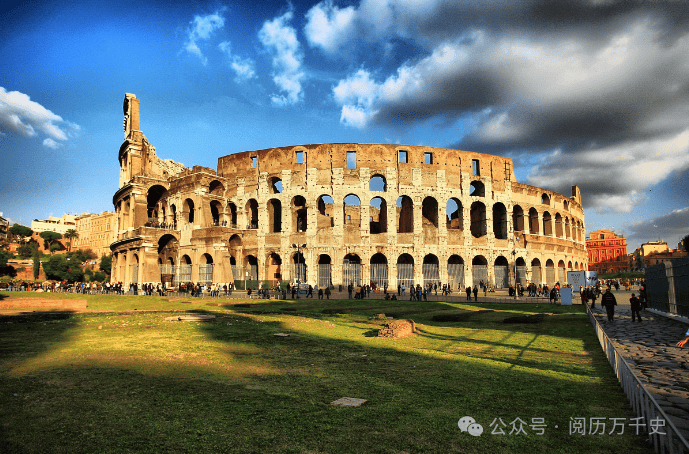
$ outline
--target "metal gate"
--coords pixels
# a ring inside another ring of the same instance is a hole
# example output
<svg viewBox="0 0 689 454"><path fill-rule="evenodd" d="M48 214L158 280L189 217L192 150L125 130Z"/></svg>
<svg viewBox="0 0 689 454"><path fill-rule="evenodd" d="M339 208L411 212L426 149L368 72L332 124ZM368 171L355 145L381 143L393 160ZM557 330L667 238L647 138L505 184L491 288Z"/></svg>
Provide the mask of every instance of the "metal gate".
<svg viewBox="0 0 689 454"><path fill-rule="evenodd" d="M138 274L139 266L138 264L134 264L131 268L131 283L137 283L138 281Z"/></svg>
<svg viewBox="0 0 689 454"><path fill-rule="evenodd" d="M553 267L546 267L546 284L548 287L552 287L555 283L556 282L555 275L555 268Z"/></svg>
<svg viewBox="0 0 689 454"><path fill-rule="evenodd" d="M422 270L424 282L424 286L427 286L429 284L436 284L440 282L439 272L439 268L438 264L422 264Z"/></svg>
<svg viewBox="0 0 689 454"><path fill-rule="evenodd" d="M231 266L231 267L233 279L236 281L244 280L243 269L243 267L234 265Z"/></svg>
<svg viewBox="0 0 689 454"><path fill-rule="evenodd" d="M398 286L404 284L406 288L410 288L414 283L414 264L401 264L397 263L397 282Z"/></svg>
<svg viewBox="0 0 689 454"><path fill-rule="evenodd" d="M473 285L479 287L480 282L483 281L484 285L488 283L488 265L472 265L472 275Z"/></svg>
<svg viewBox="0 0 689 454"><path fill-rule="evenodd" d="M455 290L462 290L464 287L464 264L448 264L448 278L449 284L451 289Z"/></svg>
<svg viewBox="0 0 689 454"><path fill-rule="evenodd" d="M213 283L213 264L199 264L199 279L198 279L200 283Z"/></svg>
<svg viewBox="0 0 689 454"><path fill-rule="evenodd" d="M319 288L325 288L332 285L331 268L331 264L318 264L318 284Z"/></svg>
<svg viewBox="0 0 689 454"><path fill-rule="evenodd" d="M533 277L532 282L537 286L541 284L542 283L541 274L541 267L539 266L532 266L532 273Z"/></svg>
<svg viewBox="0 0 689 454"><path fill-rule="evenodd" d="M522 266L517 266L516 269L517 280L520 285L525 286L529 283L527 283L526 274L526 267Z"/></svg>
<svg viewBox="0 0 689 454"><path fill-rule="evenodd" d="M290 264L290 274L292 283L306 283L306 263L300 263L296 264Z"/></svg>
<svg viewBox="0 0 689 454"><path fill-rule="evenodd" d="M384 287L388 282L388 264L370 264L370 281L378 287Z"/></svg>
<svg viewBox="0 0 689 454"><path fill-rule="evenodd" d="M343 285L348 286L351 282L355 287L361 285L361 264L355 263L351 263L345 262L343 265L343 274L342 278L343 282Z"/></svg>
<svg viewBox="0 0 689 454"><path fill-rule="evenodd" d="M173 266L174 274L175 274L174 283L175 285L179 285L181 283L191 282L191 271L192 265L179 265L177 266Z"/></svg>
<svg viewBox="0 0 689 454"><path fill-rule="evenodd" d="M509 270L508 266L502 265L494 265L495 283L496 288L506 288L510 286L509 279Z"/></svg>

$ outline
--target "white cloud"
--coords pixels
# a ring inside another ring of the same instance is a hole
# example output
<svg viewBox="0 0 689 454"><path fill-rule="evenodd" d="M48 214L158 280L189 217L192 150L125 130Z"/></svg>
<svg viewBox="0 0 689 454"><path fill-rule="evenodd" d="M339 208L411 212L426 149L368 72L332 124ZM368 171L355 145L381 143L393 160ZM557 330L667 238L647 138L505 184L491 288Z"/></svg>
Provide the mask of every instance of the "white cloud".
<svg viewBox="0 0 689 454"><path fill-rule="evenodd" d="M329 53L334 53L340 50L341 46L346 42L350 40L355 28L355 21L357 12L353 6L349 6L345 8L340 8L334 5L332 0L327 0L316 5L309 10L306 15L307 22L304 28L304 32L311 47L319 47Z"/></svg>
<svg viewBox="0 0 689 454"><path fill-rule="evenodd" d="M43 145L48 148L55 149L59 148L61 145L50 138L46 138L43 142Z"/></svg>
<svg viewBox="0 0 689 454"><path fill-rule="evenodd" d="M199 57L204 65L207 65L208 60L203 54L197 43L204 40L208 40L215 30L222 28L224 25L224 19L218 10L213 14L202 16L195 16L193 20L190 23L190 27L187 31L187 40L184 44L184 49L191 54Z"/></svg>
<svg viewBox="0 0 689 454"><path fill-rule="evenodd" d="M38 130L49 136L49 143L57 145L55 140L64 141L80 130L80 126L64 120L60 117L36 102L30 100L30 96L16 91L8 92L0 86L0 127L9 132L27 137L35 137ZM58 123L66 125L61 128Z"/></svg>
<svg viewBox="0 0 689 454"><path fill-rule="evenodd" d="M260 41L272 56L273 81L284 94L272 95L271 100L278 105L285 105L297 103L302 98L302 88L301 83L305 75L302 69L303 54L294 28L288 24L293 19L293 13L289 11L283 15L264 23L258 34Z"/></svg>
<svg viewBox="0 0 689 454"><path fill-rule="evenodd" d="M230 68L235 72L235 82L240 83L255 77L255 62L249 58L244 59L236 55L233 55L231 51L231 42L223 42L218 45L221 51L227 54Z"/></svg>

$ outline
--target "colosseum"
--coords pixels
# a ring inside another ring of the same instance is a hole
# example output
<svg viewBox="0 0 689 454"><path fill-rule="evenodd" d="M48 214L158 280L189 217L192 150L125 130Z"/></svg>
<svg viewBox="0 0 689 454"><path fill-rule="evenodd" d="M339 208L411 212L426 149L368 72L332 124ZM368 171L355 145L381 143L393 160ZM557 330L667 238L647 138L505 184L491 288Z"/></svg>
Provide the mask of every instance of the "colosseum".
<svg viewBox="0 0 689 454"><path fill-rule="evenodd" d="M417 146L344 143L302 145L243 152L219 157L217 170L199 166L191 168L158 157L139 127L139 100L132 94L124 95L124 141L119 150L120 174L119 189L113 197L117 218L116 239L112 244L112 280L125 283L164 282L174 285L181 282L233 283L239 288L262 281L272 285L284 281L333 286L364 283L395 288L400 284L449 283L454 290L483 281L500 287L529 282L549 284L566 283L566 270L587 270L584 217L579 188L573 185L571 197L516 181L511 159L473 152Z"/></svg>

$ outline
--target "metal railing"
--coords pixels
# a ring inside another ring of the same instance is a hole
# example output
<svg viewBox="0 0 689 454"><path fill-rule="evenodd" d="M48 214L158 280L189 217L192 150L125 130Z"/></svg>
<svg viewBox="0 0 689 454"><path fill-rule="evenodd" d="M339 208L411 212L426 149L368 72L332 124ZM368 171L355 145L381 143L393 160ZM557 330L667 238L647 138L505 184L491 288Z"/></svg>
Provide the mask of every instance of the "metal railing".
<svg viewBox="0 0 689 454"><path fill-rule="evenodd" d="M601 346L609 361L630 403L635 414L646 421L650 421L659 418L665 421L665 425L659 428L657 433L649 433L655 452L659 454L689 454L689 444L679 432L675 426L632 370L622 355L618 353L613 344L592 312L590 306L586 305L589 317L594 327Z"/></svg>

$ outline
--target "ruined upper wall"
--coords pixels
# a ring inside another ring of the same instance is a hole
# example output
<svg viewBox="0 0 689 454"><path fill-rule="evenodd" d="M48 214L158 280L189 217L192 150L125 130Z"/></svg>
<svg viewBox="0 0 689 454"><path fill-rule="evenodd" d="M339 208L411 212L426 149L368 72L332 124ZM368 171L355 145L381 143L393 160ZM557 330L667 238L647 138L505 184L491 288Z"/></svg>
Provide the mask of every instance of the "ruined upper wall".
<svg viewBox="0 0 689 454"><path fill-rule="evenodd" d="M377 173L385 174L389 168L397 169L399 185L411 185L413 173L415 169L421 172L422 181L427 184L434 184L439 170L444 170L447 187L459 187L462 178L474 178L473 161L479 161L478 176L489 178L494 181L496 190L504 190L504 180L516 181L511 159L497 156L473 152L430 147L401 145L345 143L347 144L323 144L282 147L238 153L221 157L218 161L218 175L231 179L238 177L245 178L245 182L257 181L260 173L279 176L284 170L291 170L293 183L305 185L306 170L316 169L315 184L331 184L332 174L341 171L345 180L357 181L360 169L365 168L373 175ZM356 168L347 168L348 152L356 152ZM400 162L400 152L406 152L406 162ZM297 162L300 155L302 162Z"/></svg>

